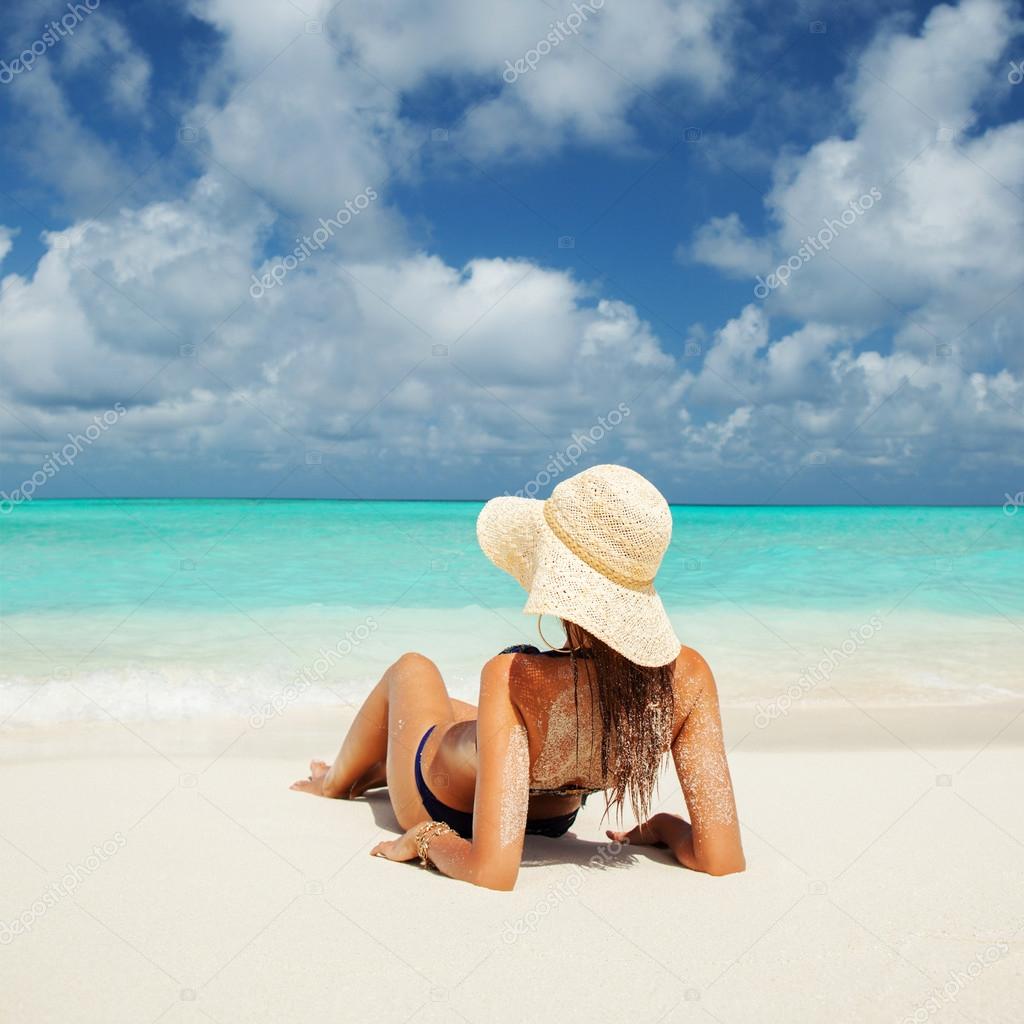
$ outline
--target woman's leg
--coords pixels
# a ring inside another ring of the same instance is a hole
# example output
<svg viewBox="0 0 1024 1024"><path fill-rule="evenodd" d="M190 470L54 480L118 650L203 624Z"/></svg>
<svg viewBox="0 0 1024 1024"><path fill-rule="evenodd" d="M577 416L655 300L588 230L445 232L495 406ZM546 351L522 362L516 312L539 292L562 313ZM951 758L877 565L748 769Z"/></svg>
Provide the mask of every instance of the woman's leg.
<svg viewBox="0 0 1024 1024"><path fill-rule="evenodd" d="M389 797L400 827L406 829L429 818L420 798L415 777L415 758L420 741L431 726L436 726L424 749L424 770L429 778L429 768L441 734L456 718L444 681L436 665L428 658L419 654L405 654L388 672L388 742L386 764Z"/></svg>
<svg viewBox="0 0 1024 1024"><path fill-rule="evenodd" d="M352 723L332 766L324 774L322 790L324 796L339 798L355 798L378 776L383 775L388 743L388 679L393 666L387 670L364 702ZM317 770L312 765L314 778Z"/></svg>
<svg viewBox="0 0 1024 1024"><path fill-rule="evenodd" d="M323 762L311 762L312 779L295 783L292 788L333 797L352 797L386 779L395 814L401 824L411 814L421 817L425 815L415 784L414 767L415 754L421 737L432 724L440 726L477 717L474 705L450 699L443 680L434 662L420 654L406 654L388 668L359 711L331 768Z"/></svg>

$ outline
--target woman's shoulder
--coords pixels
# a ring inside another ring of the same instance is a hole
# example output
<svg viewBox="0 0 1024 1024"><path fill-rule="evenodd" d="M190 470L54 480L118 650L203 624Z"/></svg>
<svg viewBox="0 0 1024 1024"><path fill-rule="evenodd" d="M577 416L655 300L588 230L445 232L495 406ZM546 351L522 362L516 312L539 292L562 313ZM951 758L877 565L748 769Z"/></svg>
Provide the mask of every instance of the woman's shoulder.
<svg viewBox="0 0 1024 1024"><path fill-rule="evenodd" d="M684 645L680 647L680 652L675 661L675 669L677 673L681 673L688 676L710 674L711 670L704 658L696 649Z"/></svg>
<svg viewBox="0 0 1024 1024"><path fill-rule="evenodd" d="M673 682L675 692L680 703L685 707L689 707L701 692L714 687L714 678L709 665L702 655L693 648L682 646L674 664Z"/></svg>
<svg viewBox="0 0 1024 1024"><path fill-rule="evenodd" d="M548 705L570 678L571 659L567 657L546 656L555 652L542 651L530 644L516 644L493 656L485 663L481 678L481 689L493 690L500 687L507 692L513 704L524 714L534 714L538 708Z"/></svg>

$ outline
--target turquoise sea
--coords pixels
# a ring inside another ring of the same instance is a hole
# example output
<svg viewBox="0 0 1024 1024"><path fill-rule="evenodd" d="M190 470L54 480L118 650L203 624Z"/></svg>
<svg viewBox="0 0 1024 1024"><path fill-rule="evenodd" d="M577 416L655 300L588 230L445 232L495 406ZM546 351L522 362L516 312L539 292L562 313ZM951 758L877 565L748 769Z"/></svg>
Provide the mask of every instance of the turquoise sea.
<svg viewBox="0 0 1024 1024"><path fill-rule="evenodd" d="M535 620L518 613L524 598L517 584L492 567L476 545L474 524L481 503L198 500L66 500L25 503L0 519L0 716L15 722L116 713L130 717L244 712L297 678L310 677L296 704L358 698L393 656L413 647L434 656L457 692L470 693L483 660L506 643L537 640ZM825 649L876 616L883 625L839 666L863 700L980 700L1024 694L1018 666L1024 662L1024 518L995 507L673 507L673 542L659 576L658 587L684 642L712 654L724 699L753 700L768 698ZM821 686L810 697L827 700L829 687ZM545 622L546 636L557 636L557 625Z"/></svg>

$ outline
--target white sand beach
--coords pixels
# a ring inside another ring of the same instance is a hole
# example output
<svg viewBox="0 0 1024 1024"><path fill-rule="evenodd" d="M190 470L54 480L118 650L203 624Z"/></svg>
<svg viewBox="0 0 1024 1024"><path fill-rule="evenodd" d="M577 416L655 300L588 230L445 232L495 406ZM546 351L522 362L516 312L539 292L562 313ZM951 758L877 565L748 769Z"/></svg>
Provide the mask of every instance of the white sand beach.
<svg viewBox="0 0 1024 1024"><path fill-rule="evenodd" d="M1019 704L966 708L797 709L765 729L752 728L750 711L728 711L726 728L748 862L746 874L715 879L685 871L660 851L608 848L594 799L564 840L529 839L516 891L498 894L367 855L373 844L396 828L384 793L351 803L314 799L287 790L311 756L332 756L351 711L290 712L253 731L244 721L43 726L5 733L0 794L0 985L5 1019L25 1024L218 1022L607 1020L658 1021L1016 1021L1024 988L1024 797L1024 707ZM674 776L664 776L661 809L683 810Z"/></svg>

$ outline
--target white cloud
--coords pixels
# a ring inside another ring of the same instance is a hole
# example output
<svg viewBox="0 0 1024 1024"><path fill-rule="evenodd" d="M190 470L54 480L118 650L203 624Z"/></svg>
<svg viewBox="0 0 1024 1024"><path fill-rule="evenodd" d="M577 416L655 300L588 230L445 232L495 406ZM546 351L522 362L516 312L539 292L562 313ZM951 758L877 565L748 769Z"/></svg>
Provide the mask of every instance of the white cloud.
<svg viewBox="0 0 1024 1024"><path fill-rule="evenodd" d="M688 85L698 97L717 94L730 78L730 63L727 57L729 24L734 5L724 0L699 0L682 5L656 0L636 0L628 5L611 1L589 16L579 32L566 37L536 62L535 68L518 77L489 100L476 106L466 119L465 132L468 147L481 156L510 155L537 155L557 148L567 140L616 145L634 143L628 114L643 94L652 94L672 83ZM510 60L513 66L529 51L535 50L551 29L545 24L524 46L524 32L505 39L501 65Z"/></svg>
<svg viewBox="0 0 1024 1024"><path fill-rule="evenodd" d="M996 71L1013 26L1007 3L1000 0L966 0L958 7L939 6L930 13L918 37L894 32L881 35L859 62L848 100L857 126L852 138L829 137L802 155L780 158L766 206L777 227L766 239L746 237L735 214L713 220L696 234L697 257L728 272L749 268L743 257L770 249L758 272L764 274L798 252L806 238L840 215L849 202L877 187L882 199L839 235L827 254L820 253L793 275L790 285L773 291L767 307L774 313L846 323L868 329L891 325L908 330L912 321L928 328L916 336L922 350L956 335L1019 282L1024 272L1024 251L1018 243L1024 222L1024 122L1012 122L972 132L978 106L1000 81ZM960 131L955 143L946 137L946 128ZM995 317L1012 315L1010 307Z"/></svg>
<svg viewBox="0 0 1024 1024"><path fill-rule="evenodd" d="M76 211L103 209L136 175L124 165L115 147L89 130L75 112L50 64L40 62L30 73L17 76L5 89L12 99L16 114L7 121L7 141L12 161L21 164L34 184L45 187L57 205Z"/></svg>
<svg viewBox="0 0 1024 1024"><path fill-rule="evenodd" d="M668 0L638 0L629 6L607 2L589 14L577 32L555 29L574 7L453 0L427 6L407 0L383 6L369 2L309 5L310 19L288 3L261 7L259 18L246 0L193 0L192 10L224 33L223 61L190 119L206 128L214 157L288 213L315 217L370 185L380 187L391 175L416 177L431 128L448 125L417 125L402 116L402 99L441 76L455 82L466 98L465 118L451 136L460 148L478 158L540 154L574 141L616 145L633 139L628 115L642 93L681 83L700 95L716 93L730 76L725 51L732 0L701 0L681 6ZM507 60L515 62L554 30L562 39L531 71L510 83L503 78Z"/></svg>
<svg viewBox="0 0 1024 1024"><path fill-rule="evenodd" d="M185 120L197 132L200 155L208 145L210 158L287 216L299 218L300 224L331 215L348 200L372 186L380 189L414 152L412 139L398 115L399 96L376 83L351 62L347 62L322 34L306 34L301 14L287 4L269 6L255 19L251 5L234 0L206 0L195 9L224 33L223 56L206 81L203 98ZM378 250L400 244L399 221L386 230L379 215L374 238L367 238L358 225L344 236L343 245L380 243Z"/></svg>
<svg viewBox="0 0 1024 1024"><path fill-rule="evenodd" d="M740 218L735 212L723 217L713 217L697 231L691 249L681 246L678 253L682 261L690 257L731 274L752 276L765 272L771 262L771 248L767 243L750 238L744 231Z"/></svg>
<svg viewBox="0 0 1024 1024"><path fill-rule="evenodd" d="M107 449L174 459L186 451L214 459L255 446L282 466L308 448L372 459L382 446L396 447L413 463L428 455L464 460L468 452L522 452L564 444L572 430L589 428L595 417L673 373L675 365L631 306L603 300L594 305L587 287L569 275L522 260L477 259L458 269L425 252L368 263L345 262L324 252L258 301L248 295L249 274L259 223L229 216L235 196L216 180L204 179L187 201L159 204L46 237L50 248L31 279L16 278L0 299L0 315L14 342L0 357L7 398L25 421L48 436L74 429L84 410L123 400L132 414L104 441ZM27 436L23 451L39 446Z"/></svg>
<svg viewBox="0 0 1024 1024"><path fill-rule="evenodd" d="M0 301L0 316L9 339L2 358L5 396L19 417L47 437L75 427L83 412L131 396L134 412L106 443L173 459L188 450L212 459L257 446L273 461L304 445L372 455L381 446L396 446L414 461L424 454L459 460L470 450L506 454L564 442L571 430L589 428L595 415L679 375L674 362L632 306L594 293L585 282L527 260L478 257L457 268L408 244L401 215L382 199L335 236L327 247L257 302L249 297L250 273L264 268L260 252L272 228L285 235L333 212L349 197L396 174L414 174L421 131L401 117L402 96L438 73L486 77L501 89L502 66L546 32L552 13L506 5L449 4L442 31L420 6L383 14L376 5L339 15L320 33L287 4L252 5L238 0L196 0L192 10L222 32L222 55L184 122L197 128L196 152L206 171L182 197L115 209L44 236L49 249L30 278L15 277ZM543 122L554 146L582 133L596 138L606 129L587 119L600 91L605 114L623 121L636 91L567 40L565 54L552 55L545 86L529 85L516 102L527 136ZM18 98L24 111L51 111L50 123L32 137L31 162L84 204L117 176L114 153L77 120L55 75L38 73ZM642 54L618 55L619 67L632 64L645 84L679 78L713 89L725 72L711 46L715 9L701 4L682 14L670 3L649 3L645 11L661 28ZM64 74L110 59L132 60L131 41L114 21L65 59ZM605 53L624 14L612 12L585 44ZM6 454L12 459L39 446L31 429ZM71 138L79 149L74 174L58 158ZM565 73L576 82L574 100L556 82ZM124 80L144 83L149 73L136 67Z"/></svg>
<svg viewBox="0 0 1024 1024"><path fill-rule="evenodd" d="M386 452L391 473L468 467L555 450L620 401L634 409L612 444L660 463L671 476L735 466L769 475L793 470L817 451L834 463L919 468L937 459L943 431L955 430L967 458L994 461L1020 426L1019 298L1008 297L957 343L956 358L936 354L936 342L1021 280L1021 202L1006 189L1021 185L1024 139L1020 123L973 130L956 146L936 140L936 125L966 123L989 90L1010 16L996 0L974 0L933 13L918 36L889 31L870 49L849 88L854 131L778 161L767 208L777 226L765 239L747 236L735 212L713 219L693 239L692 255L733 275L765 271L794 251L809 230L875 184L884 198L762 305L749 304L711 335L703 362L674 357L634 306L562 270L490 253L456 266L411 244L384 181L418 173L423 128L404 116L403 98L438 74L492 83L494 95L471 109L458 140L484 158L553 150L571 141L626 142L636 90L681 83L712 95L728 78L722 23L725 3L605 5L580 32L513 84L500 82L502 67L539 39L554 16L546 8L448 1L432 21L423 7L345 6L319 35L288 3L253 7L242 0L194 0L193 9L223 34L223 54L186 119L200 130L195 152L204 172L181 196L115 209L44 236L48 249L31 277L9 276L1 299L3 399L30 428L16 433L4 457L30 460L39 440L78 428L83 412L124 400L131 413L103 441L119 457L230 466L244 456L261 470L283 469L312 448L371 465ZM120 166L112 152L77 122L56 79L40 68L18 98L24 109L53 115L33 141L34 166L83 198L106 191ZM285 239L369 186L379 187L383 197L259 301L249 297L250 274L266 267L264 246L274 230ZM81 148L74 169L57 163L70 139ZM891 347L873 341L878 327L895 333ZM876 96L878 78L904 94Z"/></svg>
<svg viewBox="0 0 1024 1024"><path fill-rule="evenodd" d="M1024 461L1024 452L1007 441L1024 430L1024 381L1006 369L990 372L965 370L953 356L923 355L897 350L887 354L871 350L857 351L856 336L829 324L809 323L776 341L771 339L769 321L759 307L750 305L715 333L701 370L684 378L682 402L689 412L682 420L688 443L725 464L774 467L781 474L821 454L834 466L890 465L908 473L943 460L951 467L950 437L965 455L964 468Z"/></svg>
<svg viewBox="0 0 1024 1024"><path fill-rule="evenodd" d="M108 401L113 393L125 397L125 388L133 382L139 385L167 359L178 356L181 345L203 336L241 300L263 222L252 205L242 208L224 186L209 177L197 182L188 198L120 212L114 217L81 222L64 231L44 235L48 248L31 279L11 276L0 303L7 342L0 363L9 393L18 400L46 405L88 408Z"/></svg>
<svg viewBox="0 0 1024 1024"><path fill-rule="evenodd" d="M1020 398L1024 367L1020 344L1024 270L1024 121L978 127L978 110L1000 86L1003 51L1016 28L1009 4L998 0L964 0L958 7L935 7L917 35L886 29L858 62L848 94L855 127L851 138L828 137L803 154L780 157L766 205L776 229L761 239L746 235L736 213L714 219L698 231L691 248L697 258L726 272L765 275L800 251L806 239L870 188L879 188L882 198L838 233L828 252L816 252L767 298L763 310L751 305L719 331L691 393L732 407L755 408L746 430L773 444L772 422L815 444L830 435L840 457L868 462L880 459L912 465L940 450L952 430L965 450L1006 453L1008 432L1019 435L1024 422ZM805 328L773 343L769 315L806 322ZM879 330L892 333L891 351L871 351ZM742 392L729 398L729 381Z"/></svg>
<svg viewBox="0 0 1024 1024"><path fill-rule="evenodd" d="M63 69L70 72L85 71L98 72L98 78L105 83L108 97L117 111L136 114L144 110L149 99L149 86L152 70L149 60L134 44L124 26L114 15L102 9L93 17L85 19L75 33L71 45L61 46L58 55Z"/></svg>
<svg viewBox="0 0 1024 1024"><path fill-rule="evenodd" d="M18 229L12 228L0 224L0 262L1 264L13 247L13 239L18 233Z"/></svg>

